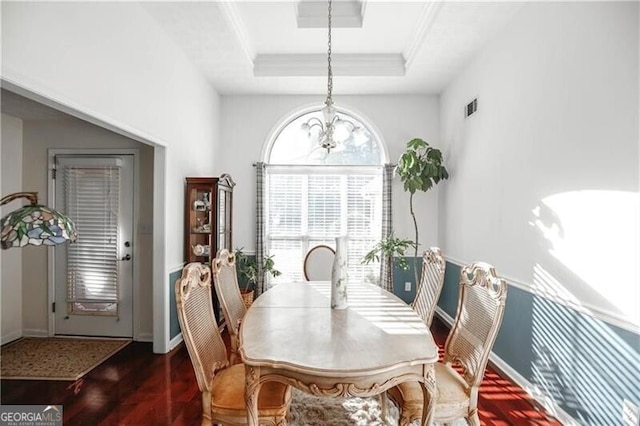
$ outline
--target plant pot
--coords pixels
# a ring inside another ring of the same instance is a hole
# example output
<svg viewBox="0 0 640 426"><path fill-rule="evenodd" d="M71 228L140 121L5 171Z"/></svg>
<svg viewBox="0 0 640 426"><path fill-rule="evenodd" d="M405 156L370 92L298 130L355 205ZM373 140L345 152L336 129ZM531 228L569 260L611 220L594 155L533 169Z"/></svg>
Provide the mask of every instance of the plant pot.
<svg viewBox="0 0 640 426"><path fill-rule="evenodd" d="M241 295L245 305L247 309L250 307L253 302L254 298L254 290L241 290Z"/></svg>

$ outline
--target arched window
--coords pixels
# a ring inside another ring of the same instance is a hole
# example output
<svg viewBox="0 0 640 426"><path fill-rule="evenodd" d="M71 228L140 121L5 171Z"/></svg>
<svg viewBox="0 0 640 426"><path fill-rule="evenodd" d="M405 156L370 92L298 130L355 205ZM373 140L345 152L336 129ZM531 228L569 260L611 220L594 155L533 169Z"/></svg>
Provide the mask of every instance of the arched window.
<svg viewBox="0 0 640 426"><path fill-rule="evenodd" d="M273 255L276 267L283 274L270 283L303 280L303 261L308 249L323 243L335 248L335 237L347 234L349 242L349 278L358 281L379 282L380 264L362 265L361 259L381 237L383 216L383 175L386 156L383 145L371 127L353 115L340 110L340 116L344 121L339 122L334 133L337 146L329 152L318 145L317 134L301 131L301 125L312 117L322 118L319 110L297 115L283 124L275 133L265 153L264 244L267 254ZM350 133L353 125L361 129Z"/></svg>
<svg viewBox="0 0 640 426"><path fill-rule="evenodd" d="M344 112L340 113L341 120L337 123L334 133L334 139L338 142L336 147L329 152L321 147L318 140L318 132L312 129L309 134L302 130L302 125L312 119L322 120L322 116L319 110L302 114L286 123L277 133L270 146L265 159L265 163L273 165L338 165L361 166L380 166L384 164L384 151L380 141L365 124L353 116ZM355 127L358 131L352 131Z"/></svg>

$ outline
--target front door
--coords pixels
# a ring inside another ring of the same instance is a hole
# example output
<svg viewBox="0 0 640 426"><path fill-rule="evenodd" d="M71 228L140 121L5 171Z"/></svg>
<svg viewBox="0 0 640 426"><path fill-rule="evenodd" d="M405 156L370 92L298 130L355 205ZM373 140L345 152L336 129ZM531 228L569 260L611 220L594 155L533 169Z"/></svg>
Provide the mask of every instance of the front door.
<svg viewBox="0 0 640 426"><path fill-rule="evenodd" d="M133 155L56 155L55 208L67 214L76 224L79 239L74 243L55 246L55 300L54 329L56 335L69 335L127 337L133 337L133 243L132 239L133 207Z"/></svg>

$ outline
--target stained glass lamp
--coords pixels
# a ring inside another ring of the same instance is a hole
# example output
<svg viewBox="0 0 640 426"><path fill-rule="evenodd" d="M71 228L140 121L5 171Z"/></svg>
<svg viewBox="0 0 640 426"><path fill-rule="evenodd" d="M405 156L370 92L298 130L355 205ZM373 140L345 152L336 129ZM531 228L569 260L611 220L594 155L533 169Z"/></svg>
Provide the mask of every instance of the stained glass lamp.
<svg viewBox="0 0 640 426"><path fill-rule="evenodd" d="M37 246L61 244L68 240L72 242L78 238L75 225L71 219L57 211L46 206L38 204L37 192L20 192L5 196L0 201L1 206L19 198L27 198L31 204L22 207L4 216L0 222L1 229L0 240L2 249L7 249L13 247L23 247L27 245L33 245Z"/></svg>

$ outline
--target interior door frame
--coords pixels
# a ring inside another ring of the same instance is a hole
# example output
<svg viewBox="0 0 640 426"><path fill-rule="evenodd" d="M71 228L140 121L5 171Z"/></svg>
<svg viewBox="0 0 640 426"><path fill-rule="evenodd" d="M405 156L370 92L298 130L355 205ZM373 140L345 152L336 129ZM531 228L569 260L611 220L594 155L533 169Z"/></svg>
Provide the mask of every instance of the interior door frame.
<svg viewBox="0 0 640 426"><path fill-rule="evenodd" d="M133 178L134 182L133 195L132 235L131 239L133 251L132 301L133 341L139 340L140 334L139 326L140 322L140 312L139 303L140 299L139 278L139 268L137 260L139 253L138 234L139 194L140 171L139 158L139 149L133 148L72 148L64 149L55 148L47 150L48 162L48 205L55 206L55 182L53 178L53 171L55 167L55 155L133 155ZM55 313L50 309L55 300L55 272L54 250L49 250L47 255L48 259L47 284L48 336L53 337L55 333Z"/></svg>
<svg viewBox="0 0 640 426"><path fill-rule="evenodd" d="M59 94L45 87L3 75L0 79L3 88L49 107L63 112L92 124L147 145L153 147L153 233L152 237L153 245L152 262L153 266L152 277L152 295L145 295L152 298L152 340L154 353L166 354L182 340L172 344L170 336L170 295L169 274L175 270L167 268L167 215L166 211L169 190L167 177L168 173L167 154L169 143L165 140L146 133L110 116L98 115L96 111L78 103L73 103ZM54 255L48 254L49 269ZM52 270L48 270L48 279L53 280ZM134 328L134 338L140 339L136 335L138 329ZM46 204L51 205L53 200L48 198ZM46 197L51 195L50 187ZM52 283L47 284L52 287Z"/></svg>

